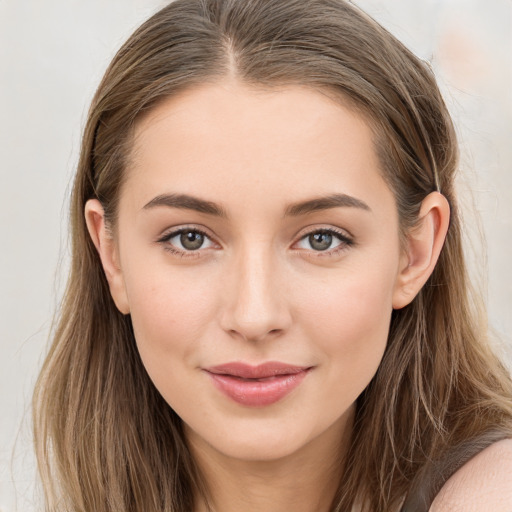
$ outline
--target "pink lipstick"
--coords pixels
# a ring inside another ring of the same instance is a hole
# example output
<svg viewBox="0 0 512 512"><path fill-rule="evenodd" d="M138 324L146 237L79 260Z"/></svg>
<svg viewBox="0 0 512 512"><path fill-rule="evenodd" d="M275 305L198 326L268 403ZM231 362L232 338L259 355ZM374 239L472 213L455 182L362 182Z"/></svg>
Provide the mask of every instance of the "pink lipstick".
<svg viewBox="0 0 512 512"><path fill-rule="evenodd" d="M268 362L260 365L254 366L238 362L234 362L203 369L208 373L216 387L231 399L240 404L253 407L270 405L282 399L300 384L312 367L307 367L291 365L279 362Z"/></svg>

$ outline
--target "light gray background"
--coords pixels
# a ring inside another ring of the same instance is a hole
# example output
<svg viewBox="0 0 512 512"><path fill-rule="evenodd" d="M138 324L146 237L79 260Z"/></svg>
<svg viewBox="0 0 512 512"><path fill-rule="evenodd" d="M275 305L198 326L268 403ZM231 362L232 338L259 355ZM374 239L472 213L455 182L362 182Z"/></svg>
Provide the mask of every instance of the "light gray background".
<svg viewBox="0 0 512 512"><path fill-rule="evenodd" d="M65 283L67 264L67 200L88 104L105 68L116 50L136 26L166 2L154 0L0 0L0 405L0 512L40 510L35 497L35 474L31 443L29 406L32 388L46 347L51 318ZM485 232L488 260L488 303L491 324L503 340L496 348L511 362L512 304L511 254L512 239L512 0L358 0L359 4L400 38L421 57L432 62L458 127L463 153L460 186L472 248L473 281L486 288L486 255L482 252L479 231Z"/></svg>

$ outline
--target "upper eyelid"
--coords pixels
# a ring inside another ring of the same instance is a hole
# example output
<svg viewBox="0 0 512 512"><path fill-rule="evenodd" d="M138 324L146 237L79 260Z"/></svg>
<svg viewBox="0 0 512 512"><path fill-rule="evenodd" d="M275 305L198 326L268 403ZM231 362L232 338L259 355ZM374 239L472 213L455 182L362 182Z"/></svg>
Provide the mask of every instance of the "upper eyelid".
<svg viewBox="0 0 512 512"><path fill-rule="evenodd" d="M170 228L163 231L161 235L157 236L159 241L166 240L175 236L183 232L189 231L193 231L201 233L209 238L213 241L215 240L215 236L212 235L208 229L191 225L184 225L176 227Z"/></svg>
<svg viewBox="0 0 512 512"><path fill-rule="evenodd" d="M296 236L299 240L313 233L322 232L328 232L333 233L351 240L355 237L347 230L342 228L329 226L330 227L324 226L316 227L313 228L309 227L305 228L299 232Z"/></svg>

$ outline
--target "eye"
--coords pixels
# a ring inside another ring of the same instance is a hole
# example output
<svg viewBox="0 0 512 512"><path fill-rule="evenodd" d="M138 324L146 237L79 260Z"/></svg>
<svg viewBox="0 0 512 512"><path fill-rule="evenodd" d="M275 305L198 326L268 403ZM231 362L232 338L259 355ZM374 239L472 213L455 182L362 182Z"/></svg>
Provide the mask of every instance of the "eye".
<svg viewBox="0 0 512 512"><path fill-rule="evenodd" d="M332 229L319 229L321 230L312 231L301 238L297 245L301 249L305 249L320 253L325 253L331 255L336 254L353 244L353 240L345 234Z"/></svg>
<svg viewBox="0 0 512 512"><path fill-rule="evenodd" d="M206 249L214 246L214 244L206 233L196 228L181 228L164 235L164 236L157 241L163 243L165 249L173 253L185 256L189 253L197 252L201 249Z"/></svg>

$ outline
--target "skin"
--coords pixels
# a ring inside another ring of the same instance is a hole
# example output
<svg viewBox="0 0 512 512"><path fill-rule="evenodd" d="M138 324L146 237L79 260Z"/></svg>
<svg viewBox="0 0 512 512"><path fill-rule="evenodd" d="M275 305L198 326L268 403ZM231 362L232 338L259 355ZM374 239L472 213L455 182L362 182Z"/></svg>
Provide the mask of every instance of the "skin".
<svg viewBox="0 0 512 512"><path fill-rule="evenodd" d="M490 446L477 455L467 463L448 480L439 493L430 508L430 512L510 512L512 508L512 439L505 439Z"/></svg>
<svg viewBox="0 0 512 512"><path fill-rule="evenodd" d="M298 86L261 92L229 79L193 88L163 102L137 123L131 163L121 192L118 219L113 238L105 225L101 203L89 200L85 213L91 236L99 251L114 301L121 312L131 315L140 356L155 386L184 421L188 441L208 484L216 511L327 511L341 476L339 467L350 435L355 401L374 376L385 349L392 310L410 303L431 274L443 243L449 221L449 207L442 194L432 193L423 201L418 229L408 235L407 249L401 250L395 199L382 177L373 144L373 133L363 118L320 92ZM217 390L204 368L237 360L254 365L273 360L312 368L301 384L282 400L264 407L242 406ZM154 199L165 194L186 194L218 204L227 215L223 216L155 203ZM358 203L294 215L284 215L289 205L336 193L356 198ZM187 249L175 231L184 228L203 230L207 235L198 249ZM335 230L328 249L319 248L309 235L322 229ZM206 510L199 499L196 511Z"/></svg>

